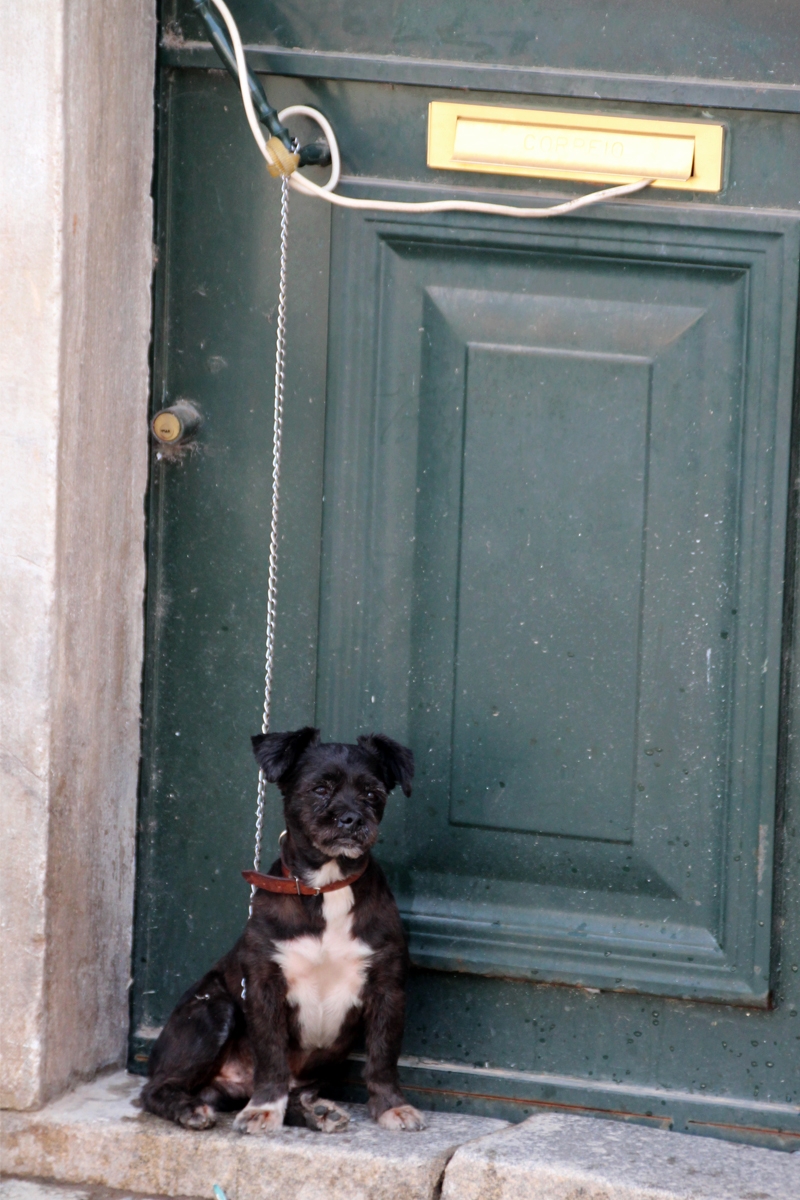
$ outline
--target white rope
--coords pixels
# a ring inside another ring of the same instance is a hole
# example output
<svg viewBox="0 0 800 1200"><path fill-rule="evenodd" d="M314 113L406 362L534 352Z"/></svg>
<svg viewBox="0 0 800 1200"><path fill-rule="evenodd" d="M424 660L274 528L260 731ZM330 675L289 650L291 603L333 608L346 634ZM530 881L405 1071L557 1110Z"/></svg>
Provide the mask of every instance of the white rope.
<svg viewBox="0 0 800 1200"><path fill-rule="evenodd" d="M305 115L317 122L325 134L330 148L332 164L331 176L324 186L319 186L296 170L290 177L290 187L299 193L319 198L339 207L362 210L407 213L467 212L522 218L546 218L566 215L587 206L632 194L649 186L654 180L649 178L607 188L546 208L536 208L462 200L447 200L423 202L368 200L339 195L334 192L340 173L340 154L334 131L324 115L309 106L297 105L285 109L278 115L281 121L288 115ZM245 57L238 28L224 0L213 0L227 27L235 54L242 100L249 125L258 146L268 164L275 165L260 127L250 95Z"/></svg>

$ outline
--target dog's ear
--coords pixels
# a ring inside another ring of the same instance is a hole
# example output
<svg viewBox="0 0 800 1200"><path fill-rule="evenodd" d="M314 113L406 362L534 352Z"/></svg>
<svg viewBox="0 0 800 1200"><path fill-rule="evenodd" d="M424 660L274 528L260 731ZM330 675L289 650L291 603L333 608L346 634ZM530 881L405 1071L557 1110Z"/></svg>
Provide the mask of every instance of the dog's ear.
<svg viewBox="0 0 800 1200"><path fill-rule="evenodd" d="M368 736L359 736L358 741L359 746L378 761L381 775L389 792L399 783L405 796L411 796L411 783L414 773L414 759L413 752L387 736L382 734L372 734Z"/></svg>
<svg viewBox="0 0 800 1200"><path fill-rule="evenodd" d="M277 782L294 766L308 747L319 742L319 730L313 727L306 727L292 732L279 732L255 735L251 739L254 754L260 768L269 782Z"/></svg>

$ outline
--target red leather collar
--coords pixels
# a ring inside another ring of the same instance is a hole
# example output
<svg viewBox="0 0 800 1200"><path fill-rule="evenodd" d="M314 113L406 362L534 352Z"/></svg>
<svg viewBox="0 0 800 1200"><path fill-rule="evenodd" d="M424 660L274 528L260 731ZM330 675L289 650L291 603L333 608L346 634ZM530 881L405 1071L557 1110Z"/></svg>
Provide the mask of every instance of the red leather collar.
<svg viewBox="0 0 800 1200"><path fill-rule="evenodd" d="M274 893L293 894L304 896L315 896L335 891L351 885L363 875L369 863L369 858L359 871L343 879L318 887L312 887L305 884L297 877L292 874L282 861L283 876L279 877L260 873L253 870L242 871L242 875L246 882L259 889Z"/></svg>

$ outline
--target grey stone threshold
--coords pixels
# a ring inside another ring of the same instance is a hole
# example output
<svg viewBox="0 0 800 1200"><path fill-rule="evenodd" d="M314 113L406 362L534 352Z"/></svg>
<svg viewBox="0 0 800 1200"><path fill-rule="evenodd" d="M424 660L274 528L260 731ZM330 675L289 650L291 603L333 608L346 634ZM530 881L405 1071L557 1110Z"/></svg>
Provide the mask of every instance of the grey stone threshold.
<svg viewBox="0 0 800 1200"><path fill-rule="evenodd" d="M418 1134L385 1132L368 1120L362 1106L351 1105L352 1122L345 1134L325 1135L300 1128L256 1138L234 1133L229 1116L210 1132L188 1132L144 1113L134 1105L142 1079L119 1072L88 1083L37 1112L0 1111L0 1196L0 1200L131 1200L135 1197L193 1197L212 1200L214 1183L221 1185L230 1200L438 1200L546 1200L800 1200L800 1156L592 1118L558 1114L537 1115L516 1126L488 1118L429 1112L427 1130Z"/></svg>

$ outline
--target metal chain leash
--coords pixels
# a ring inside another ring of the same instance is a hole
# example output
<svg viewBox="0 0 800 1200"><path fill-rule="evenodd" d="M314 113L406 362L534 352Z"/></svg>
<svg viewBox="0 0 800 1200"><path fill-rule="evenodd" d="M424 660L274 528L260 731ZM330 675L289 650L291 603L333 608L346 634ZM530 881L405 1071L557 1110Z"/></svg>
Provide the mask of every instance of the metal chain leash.
<svg viewBox="0 0 800 1200"><path fill-rule="evenodd" d="M269 730L275 640L280 482L284 397L288 228L289 179L283 176L281 184L280 264L275 364L271 512L269 562L266 614L264 700L262 716L262 733L266 734ZM254 868L257 872L260 867L264 809L267 781L263 771L259 771L257 796ZM251 886L250 913L256 888Z"/></svg>

